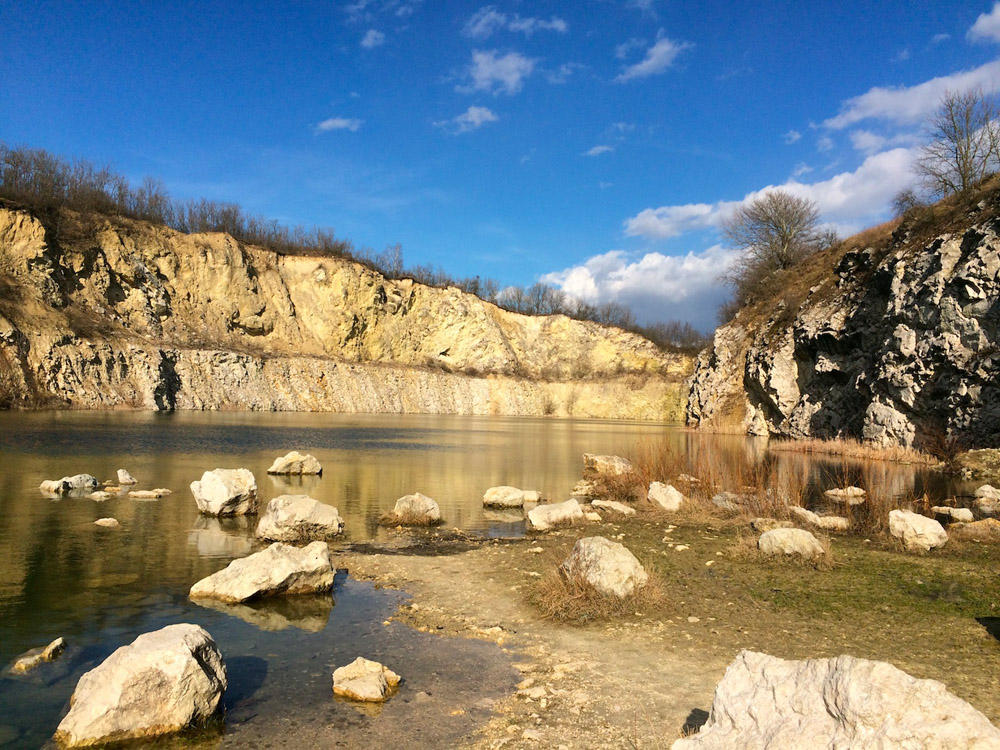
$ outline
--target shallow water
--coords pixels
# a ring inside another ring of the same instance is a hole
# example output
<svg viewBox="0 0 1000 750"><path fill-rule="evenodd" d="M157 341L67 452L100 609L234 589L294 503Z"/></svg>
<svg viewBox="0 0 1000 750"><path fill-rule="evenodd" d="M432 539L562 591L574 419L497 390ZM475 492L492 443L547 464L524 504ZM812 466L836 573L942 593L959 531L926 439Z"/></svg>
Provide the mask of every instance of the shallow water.
<svg viewBox="0 0 1000 750"><path fill-rule="evenodd" d="M218 642L231 672L224 729L179 741L182 746L229 747L388 746L392 737L406 738L406 747L447 747L469 732L488 715L490 701L512 690L516 677L504 652L490 644L431 636L394 624L382 625L403 595L339 576L333 597L301 598L254 606L197 606L186 597L191 584L254 550L255 519L213 519L200 517L188 486L207 469L246 467L256 475L262 503L279 494L304 492L341 510L348 543L381 538L377 518L401 496L418 490L438 500L447 526L487 535L520 535L524 522L483 510L480 498L487 487L504 484L539 490L548 499L563 500L582 473L582 452L629 454L640 441L657 440L693 460L713 455L765 456L761 442L737 437L705 437L657 424L583 420L329 414L52 412L31 414L0 413L0 668L27 650L64 635L71 644L65 656L23 677L0 674L0 747L41 747L53 733L81 674L142 633L177 622L201 623ZM895 494L930 492L936 499L955 489L911 467L856 467L789 454L774 454L783 469L807 474L810 494L842 482L879 481ZM405 677L400 692L380 711L363 711L332 696L331 671L361 655L382 661ZM167 487L174 493L154 502L117 497L100 503L80 497L47 498L38 491L40 481L80 473L111 480L122 467L139 479L138 489ZM311 452L323 463L324 476L293 480L265 475L274 458L292 449ZM92 521L109 515L122 522L119 530L95 528Z"/></svg>

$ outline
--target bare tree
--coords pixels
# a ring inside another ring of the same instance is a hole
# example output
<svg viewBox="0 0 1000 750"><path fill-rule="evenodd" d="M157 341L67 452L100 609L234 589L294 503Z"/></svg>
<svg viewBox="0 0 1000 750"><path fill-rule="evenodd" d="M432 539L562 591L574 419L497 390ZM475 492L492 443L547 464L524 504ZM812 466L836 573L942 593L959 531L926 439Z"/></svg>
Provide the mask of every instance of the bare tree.
<svg viewBox="0 0 1000 750"><path fill-rule="evenodd" d="M947 195L964 191L979 183L1000 166L1000 124L996 121L1000 114L995 99L986 96L980 88L962 93L947 92L927 127L928 142L921 149L914 168L923 186L934 195Z"/></svg>

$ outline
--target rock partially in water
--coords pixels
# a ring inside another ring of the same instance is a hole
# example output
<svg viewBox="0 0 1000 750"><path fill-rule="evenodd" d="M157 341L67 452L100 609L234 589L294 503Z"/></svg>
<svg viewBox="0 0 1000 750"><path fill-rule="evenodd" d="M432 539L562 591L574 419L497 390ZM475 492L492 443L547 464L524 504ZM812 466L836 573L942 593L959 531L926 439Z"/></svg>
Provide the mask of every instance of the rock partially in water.
<svg viewBox="0 0 1000 750"><path fill-rule="evenodd" d="M16 659L10 670L15 673L26 673L34 669L44 662L49 662L58 658L65 651L66 645L66 640L62 637L58 637L43 648L32 649Z"/></svg>
<svg viewBox="0 0 1000 750"><path fill-rule="evenodd" d="M117 480L119 485L133 485L138 483L136 479L125 469L117 469Z"/></svg>
<svg viewBox="0 0 1000 750"><path fill-rule="evenodd" d="M795 556L807 559L816 559L822 557L825 553L822 545L814 535L806 530L791 528L775 528L762 534L758 541L758 548L762 554L769 557L786 556Z"/></svg>
<svg viewBox="0 0 1000 750"><path fill-rule="evenodd" d="M42 493L50 495L62 495L69 491L63 480L43 480L39 486L39 489Z"/></svg>
<svg viewBox="0 0 1000 750"><path fill-rule="evenodd" d="M616 478L633 473L633 467L627 459L612 455L602 455L583 453L584 463L583 478L591 480L605 480L611 478Z"/></svg>
<svg viewBox="0 0 1000 750"><path fill-rule="evenodd" d="M243 602L257 597L326 592L333 587L334 573L329 548L325 542L316 541L301 549L279 542L274 543L264 550L231 562L228 567L197 582L190 590L191 598L213 598L228 602Z"/></svg>
<svg viewBox="0 0 1000 750"><path fill-rule="evenodd" d="M758 748L770 750L803 750L809 748L849 748L853 750L903 750L908 747L935 750L1000 747L1000 733L982 713L949 692L941 682L915 678L887 663L844 656L826 659L786 660L745 650L731 664L716 689L708 721L696 735L676 740L671 746L672 750L731 750L735 748Z"/></svg>
<svg viewBox="0 0 1000 750"><path fill-rule="evenodd" d="M682 493L672 486L672 485L654 481L648 486L647 499L664 510L671 512L679 510L685 499Z"/></svg>
<svg viewBox="0 0 1000 750"><path fill-rule="evenodd" d="M39 487L40 491L47 494L59 495L74 492L91 492L98 489L100 485L99 481L93 476L88 474L80 474L66 477L57 480L46 480L41 483Z"/></svg>
<svg viewBox="0 0 1000 750"><path fill-rule="evenodd" d="M101 527L107 528L116 529L120 527L120 523L114 518L110 517L101 518L94 521L94 525Z"/></svg>
<svg viewBox="0 0 1000 750"><path fill-rule="evenodd" d="M904 510L895 509L889 513L889 528L892 536L901 539L906 551L925 551L942 546L948 542L948 535L940 523L923 515Z"/></svg>
<svg viewBox="0 0 1000 750"><path fill-rule="evenodd" d="M628 506L620 502L605 500L594 500L591 507L608 510L628 516L635 515L636 513L635 509Z"/></svg>
<svg viewBox="0 0 1000 750"><path fill-rule="evenodd" d="M583 520L583 511L577 499L570 499L561 503L539 505L527 513L528 528L538 531L545 531L561 525L570 525Z"/></svg>
<svg viewBox="0 0 1000 750"><path fill-rule="evenodd" d="M361 701L372 702L384 702L390 695L390 691L400 683L401 677L378 662L359 657L355 661L333 671L333 688L334 694Z"/></svg>
<svg viewBox="0 0 1000 750"><path fill-rule="evenodd" d="M954 523L949 526L948 532L957 538L993 542L1000 541L1000 520L993 518L988 518L970 523Z"/></svg>
<svg viewBox="0 0 1000 750"><path fill-rule="evenodd" d="M106 491L96 491L89 494L86 498L97 501L105 501L115 496L114 494Z"/></svg>
<svg viewBox="0 0 1000 750"><path fill-rule="evenodd" d="M70 711L59 725L55 738L66 747L79 747L172 733L211 717L216 711L227 685L226 669L221 655L211 636L201 627L191 624L176 624L140 636L131 644L118 649L101 664L81 677L73 694Z"/></svg>
<svg viewBox="0 0 1000 750"><path fill-rule="evenodd" d="M562 563L562 568L571 579L577 579L587 584L600 594L623 599L648 583L648 575L636 557L622 544L600 537L587 537L577 540L569 557Z"/></svg>
<svg viewBox="0 0 1000 750"><path fill-rule="evenodd" d="M344 523L337 508L321 503L306 495L283 495L273 499L269 502L256 530L256 536L265 540L290 542L317 539L327 539L335 537L343 531Z"/></svg>
<svg viewBox="0 0 1000 750"><path fill-rule="evenodd" d="M974 515L970 509L945 506L934 506L930 509L938 516L944 517L947 522L957 522L970 523L975 521Z"/></svg>
<svg viewBox="0 0 1000 750"><path fill-rule="evenodd" d="M522 507L527 500L525 491L515 487L509 486L498 486L489 488L484 494L483 499L483 506L488 507L513 508ZM535 498L534 502L537 502L537 493L533 493Z"/></svg>
<svg viewBox="0 0 1000 750"><path fill-rule="evenodd" d="M850 486L843 488L838 488L827 490L823 493L826 497L846 503L849 505L857 505L865 502L866 492L864 489L854 486Z"/></svg>
<svg viewBox="0 0 1000 750"><path fill-rule="evenodd" d="M200 512L207 515L219 516L236 515L251 515L256 513L258 503L256 482L252 472L244 468L237 469L217 469L205 472L200 481L192 482L191 489Z"/></svg>
<svg viewBox="0 0 1000 750"><path fill-rule="evenodd" d="M171 490L164 488L157 488L150 490L135 490L128 492L128 497L135 499L146 500L160 499L165 496L172 494Z"/></svg>
<svg viewBox="0 0 1000 750"><path fill-rule="evenodd" d="M441 515L439 506L434 500L418 492L410 495L403 496L396 501L393 511L383 516L383 522L391 524L420 526L434 525L441 522Z"/></svg>
<svg viewBox="0 0 1000 750"><path fill-rule="evenodd" d="M323 471L321 464L313 455L292 451L282 457L276 458L267 472L268 474L281 475L321 475Z"/></svg>
<svg viewBox="0 0 1000 750"><path fill-rule="evenodd" d="M809 524L825 530L840 531L847 531L850 527L850 522L848 518L837 516L821 516L812 511L796 506L789 506L789 512L801 522Z"/></svg>

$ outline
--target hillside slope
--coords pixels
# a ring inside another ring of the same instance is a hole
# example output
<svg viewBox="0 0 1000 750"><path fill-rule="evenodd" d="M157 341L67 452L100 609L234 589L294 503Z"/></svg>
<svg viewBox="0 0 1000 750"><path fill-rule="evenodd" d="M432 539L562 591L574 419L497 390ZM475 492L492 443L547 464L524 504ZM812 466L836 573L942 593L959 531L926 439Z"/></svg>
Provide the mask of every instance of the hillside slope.
<svg viewBox="0 0 1000 750"><path fill-rule="evenodd" d="M664 354L641 336L563 316L534 317L510 313L454 288L436 289L405 280L392 281L356 263L329 257L282 256L222 234L185 234L143 222L64 213L57 238L29 211L0 204L0 401L10 405L63 405L82 408L319 410L323 411L530 414L554 413L601 417L679 419L683 401L683 380L690 370L689 358Z"/></svg>
<svg viewBox="0 0 1000 750"><path fill-rule="evenodd" d="M996 446L1000 424L1000 193L995 181L976 195L956 198L919 210L896 227L865 233L816 256L776 281L776 296L741 311L733 321L717 330L712 344L697 360L686 411L689 424L716 429L793 437L852 437L883 445L929 446L948 435L968 446Z"/></svg>

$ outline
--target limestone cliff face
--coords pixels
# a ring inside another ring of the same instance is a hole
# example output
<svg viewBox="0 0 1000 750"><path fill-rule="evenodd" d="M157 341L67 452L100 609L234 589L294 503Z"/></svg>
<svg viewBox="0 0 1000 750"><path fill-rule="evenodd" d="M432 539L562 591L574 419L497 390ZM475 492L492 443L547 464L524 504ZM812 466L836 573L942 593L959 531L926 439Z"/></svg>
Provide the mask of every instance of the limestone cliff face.
<svg viewBox="0 0 1000 750"><path fill-rule="evenodd" d="M679 419L689 360L663 353L640 336L562 316L534 317L510 313L453 288L435 289L406 280L393 281L355 263L333 258L285 256L241 243L224 234L185 234L135 221L69 217L57 240L30 212L0 206L0 399L93 408L317 410L364 412L414 412L529 415L549 413L618 418Z"/></svg>
<svg viewBox="0 0 1000 750"><path fill-rule="evenodd" d="M688 423L702 426L792 437L854 437L884 445L922 445L946 432L958 436L969 445L995 445L1000 433L1000 224L995 198L977 205L960 230L917 241L903 224L883 248L864 247L815 259L826 268L805 268L802 272L808 291L797 305L784 298L741 314L717 331L712 344L697 360L687 407Z"/></svg>

